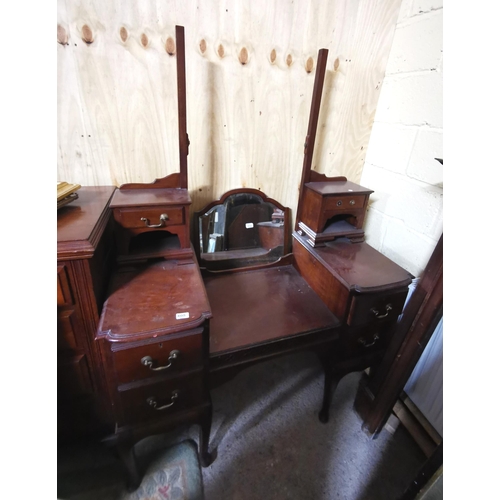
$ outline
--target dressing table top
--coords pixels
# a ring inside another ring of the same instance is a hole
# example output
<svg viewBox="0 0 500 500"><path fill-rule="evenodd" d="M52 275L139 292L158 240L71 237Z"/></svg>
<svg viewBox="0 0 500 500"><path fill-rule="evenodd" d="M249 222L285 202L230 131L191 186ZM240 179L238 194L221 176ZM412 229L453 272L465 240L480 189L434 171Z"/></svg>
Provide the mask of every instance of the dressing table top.
<svg viewBox="0 0 500 500"><path fill-rule="evenodd" d="M341 326L338 318L332 313L300 275L293 264L234 272L216 273L203 277L213 314L210 327L210 354L226 352L324 329L331 329Z"/></svg>
<svg viewBox="0 0 500 500"><path fill-rule="evenodd" d="M107 300L104 305L97 337L104 337L111 341L127 342L181 332L197 327L211 316L211 309L204 288L198 265L193 262L180 264L175 260L161 260L154 263L124 267L114 274Z"/></svg>
<svg viewBox="0 0 500 500"><path fill-rule="evenodd" d="M117 189L114 194L110 204L110 208L137 207L147 205L182 205L191 203L191 199L187 189L177 188L143 188L139 189Z"/></svg>
<svg viewBox="0 0 500 500"><path fill-rule="evenodd" d="M354 183L346 180L347 181L339 181L317 182L309 182L305 184L306 187L322 195L349 194L370 194L374 191Z"/></svg>
<svg viewBox="0 0 500 500"><path fill-rule="evenodd" d="M352 289L358 292L373 292L402 287L407 287L414 277L407 271L369 245L365 242L352 243L344 238L325 243L324 246L312 248L306 241L305 237L294 233L293 237L343 283L348 289Z"/></svg>
<svg viewBox="0 0 500 500"><path fill-rule="evenodd" d="M110 214L105 210L113 193L117 189L113 186L88 186L80 188L77 192L78 199L61 208L57 212L57 244L58 260L65 259L70 259L90 258L93 254Z"/></svg>

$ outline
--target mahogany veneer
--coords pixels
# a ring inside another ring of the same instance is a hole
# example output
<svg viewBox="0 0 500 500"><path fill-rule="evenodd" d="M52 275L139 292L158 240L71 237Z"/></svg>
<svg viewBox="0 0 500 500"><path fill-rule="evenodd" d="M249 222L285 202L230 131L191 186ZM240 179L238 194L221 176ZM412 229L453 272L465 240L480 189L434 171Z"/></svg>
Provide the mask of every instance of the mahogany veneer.
<svg viewBox="0 0 500 500"><path fill-rule="evenodd" d="M124 184L113 196L111 207L117 227L118 265L100 318L96 341L102 365L110 423L115 429L105 440L115 445L127 469L132 487L137 487L141 479L134 460L133 446L139 439L192 421L200 425L200 456L202 465L208 465L211 459L208 449L212 409L209 389L250 364L298 350L311 350L317 353L325 369L325 385L320 420L327 421L332 391L342 376L350 372L378 367L405 301L411 275L365 243L353 243L337 238L346 235L358 240L364 235L362 227L370 191L341 177L332 178L310 171L322 83L326 67L327 49L320 50L300 191L297 228L306 229L306 236L294 232L292 253L273 263L224 270L200 270L189 241L189 195L187 191L187 135L185 130L184 32L177 27L181 172L148 184ZM270 256L252 252L242 255L251 240L260 238L258 224L263 221L257 205L233 215L237 224L228 231L230 259L225 261L228 267L258 262ZM289 209L267 198L278 208L284 223L283 231L272 223L259 226L266 247L272 247L275 236L283 233L283 248L288 251ZM337 216L352 234L335 231L325 236L326 221ZM217 257L202 262L198 228L194 235L199 261L220 269L224 261ZM59 297L64 304L68 299L66 281L62 273ZM255 217L247 228L243 215ZM221 199L205 208L204 213L225 200ZM258 192L241 189L233 193Z"/></svg>
<svg viewBox="0 0 500 500"><path fill-rule="evenodd" d="M155 432L164 432L182 423L192 422L200 424L200 459L205 466L212 460L207 452L211 420L211 403L208 380L209 336L209 320L212 314L198 266L194 261L162 260L120 266L113 276L109 294L102 311L96 339L100 347L102 363L106 367L105 374L111 412L111 420L116 429L105 441L116 446L129 470L129 478L134 488L140 480L133 457L133 446L139 440Z"/></svg>
<svg viewBox="0 0 500 500"><path fill-rule="evenodd" d="M58 374L57 378L58 420L58 439L60 443L74 440L102 431L106 415L99 403L102 390L102 371L96 347L93 341L98 322L113 259L112 223L109 201L115 189L111 186L81 187L78 192L79 199L57 211L57 342Z"/></svg>
<svg viewBox="0 0 500 500"><path fill-rule="evenodd" d="M341 329L339 343L332 349L324 361L325 375L325 389L323 406L320 412L320 421L327 422L332 391L343 376L352 371L358 371L371 366L375 372L393 335L398 318L402 311L413 276L405 270L366 243L353 243L344 238L327 243L324 247L312 248L303 236L295 232L293 236L293 253L299 270L306 280L331 311L338 316L345 328Z"/></svg>
<svg viewBox="0 0 500 500"><path fill-rule="evenodd" d="M157 188L129 189L122 187L114 193L110 206L113 210L113 215L117 225L117 235L118 257L119 262L129 262L148 258L163 257L178 258L191 257L193 254L189 237L189 208L191 200L187 189L167 188Z"/></svg>
<svg viewBox="0 0 500 500"><path fill-rule="evenodd" d="M341 324L336 316L332 314L292 264L272 266L235 272L205 274L204 282L214 316L211 322L210 349L211 357L226 352L240 349L321 330L327 332L335 329Z"/></svg>

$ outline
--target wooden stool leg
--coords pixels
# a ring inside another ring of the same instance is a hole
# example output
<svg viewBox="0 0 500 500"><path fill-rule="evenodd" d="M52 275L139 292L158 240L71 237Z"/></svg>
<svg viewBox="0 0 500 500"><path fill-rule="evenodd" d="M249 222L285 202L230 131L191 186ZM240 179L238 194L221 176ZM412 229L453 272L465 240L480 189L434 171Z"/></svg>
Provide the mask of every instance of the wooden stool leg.
<svg viewBox="0 0 500 500"><path fill-rule="evenodd" d="M200 425L199 453L201 466L205 467L209 466L213 462L213 458L208 449L211 429L212 419L212 406L210 405L203 413L201 418Z"/></svg>
<svg viewBox="0 0 500 500"><path fill-rule="evenodd" d="M134 449L134 445L129 443L121 443L116 446L116 450L121 461L125 468L127 481L127 489L131 492L136 490L139 486L142 480L141 476L138 469Z"/></svg>

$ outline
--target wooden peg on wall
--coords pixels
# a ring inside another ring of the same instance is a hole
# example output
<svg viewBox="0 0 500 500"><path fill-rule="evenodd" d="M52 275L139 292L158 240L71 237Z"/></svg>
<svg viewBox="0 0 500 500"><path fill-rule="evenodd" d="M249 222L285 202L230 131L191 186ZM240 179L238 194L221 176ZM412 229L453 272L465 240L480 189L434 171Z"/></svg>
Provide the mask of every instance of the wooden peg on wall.
<svg viewBox="0 0 500 500"><path fill-rule="evenodd" d="M202 54L204 54L206 52L207 46L206 41L203 39L202 39L199 44L199 47Z"/></svg>
<svg viewBox="0 0 500 500"><path fill-rule="evenodd" d="M307 73L311 73L313 69L314 65L314 62L312 57L309 57L306 62L305 67Z"/></svg>
<svg viewBox="0 0 500 500"><path fill-rule="evenodd" d="M338 57L337 57L334 62L334 71L337 71L339 67L340 64L339 59Z"/></svg>
<svg viewBox="0 0 500 500"><path fill-rule="evenodd" d="M176 50L175 42L173 38L172 37L168 37L165 45L165 49L168 54L171 55L171 56L175 54Z"/></svg>
<svg viewBox="0 0 500 500"><path fill-rule="evenodd" d="M57 41L62 45L68 45L68 35L66 31L62 26L58 25L57 26Z"/></svg>
<svg viewBox="0 0 500 500"><path fill-rule="evenodd" d="M290 67L292 65L293 59L291 54L288 54L286 60L286 64Z"/></svg>
<svg viewBox="0 0 500 500"><path fill-rule="evenodd" d="M248 52L246 48L244 47L243 47L240 52L239 56L239 60L242 65L245 65L248 61Z"/></svg>
<svg viewBox="0 0 500 500"><path fill-rule="evenodd" d="M140 38L142 46L145 47L147 47L149 42L147 35L144 33L142 33Z"/></svg>
<svg viewBox="0 0 500 500"><path fill-rule="evenodd" d="M222 44L219 44L217 51L218 54L220 58L223 58L224 56L224 48Z"/></svg>
<svg viewBox="0 0 500 500"><path fill-rule="evenodd" d="M126 42L126 41L128 38L128 33L125 27L122 26L120 29L120 37L122 41L122 42Z"/></svg>
<svg viewBox="0 0 500 500"><path fill-rule="evenodd" d="M86 24L82 27L81 34L82 32L82 39L85 43L89 44L93 43L94 40L92 31L90 27Z"/></svg>
<svg viewBox="0 0 500 500"><path fill-rule="evenodd" d="M276 54L276 50L274 49L273 48L270 54L270 60L272 64L274 64L276 60L277 55Z"/></svg>

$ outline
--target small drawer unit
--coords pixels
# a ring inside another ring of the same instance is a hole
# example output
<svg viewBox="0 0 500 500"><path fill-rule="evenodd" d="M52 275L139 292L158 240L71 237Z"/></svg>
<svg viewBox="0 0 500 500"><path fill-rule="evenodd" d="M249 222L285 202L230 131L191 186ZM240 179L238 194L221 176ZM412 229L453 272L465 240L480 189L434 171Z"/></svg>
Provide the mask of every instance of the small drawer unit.
<svg viewBox="0 0 500 500"><path fill-rule="evenodd" d="M303 198L298 216L298 227L310 237L308 243L312 246L344 236L350 238L354 241L363 241L364 237L363 227L369 196L373 191L346 180L336 180L321 182L309 182L304 185Z"/></svg>
<svg viewBox="0 0 500 500"><path fill-rule="evenodd" d="M354 243L341 239L326 243L323 247L312 248L307 242L305 236L294 233L293 249L298 268L309 284L336 316L348 327L369 326L376 329L380 326L386 327L397 320L402 311L413 276L404 269L364 242Z"/></svg>
<svg viewBox="0 0 500 500"><path fill-rule="evenodd" d="M193 256L189 236L189 208L191 200L187 189L173 188L127 189L119 188L115 193L110 204L116 224L118 263L129 262L159 257L170 258L179 258Z"/></svg>
<svg viewBox="0 0 500 500"><path fill-rule="evenodd" d="M162 259L143 263L132 263L120 266L112 278L108 295L101 314L96 340L99 346L107 384L109 412L112 417L110 424L116 429L116 435L134 437L139 432L147 434L146 427L160 425L167 430L169 423L178 422L180 413L187 412L198 422L211 406L208 382L209 336L209 322L212 314L198 265L190 260Z"/></svg>

